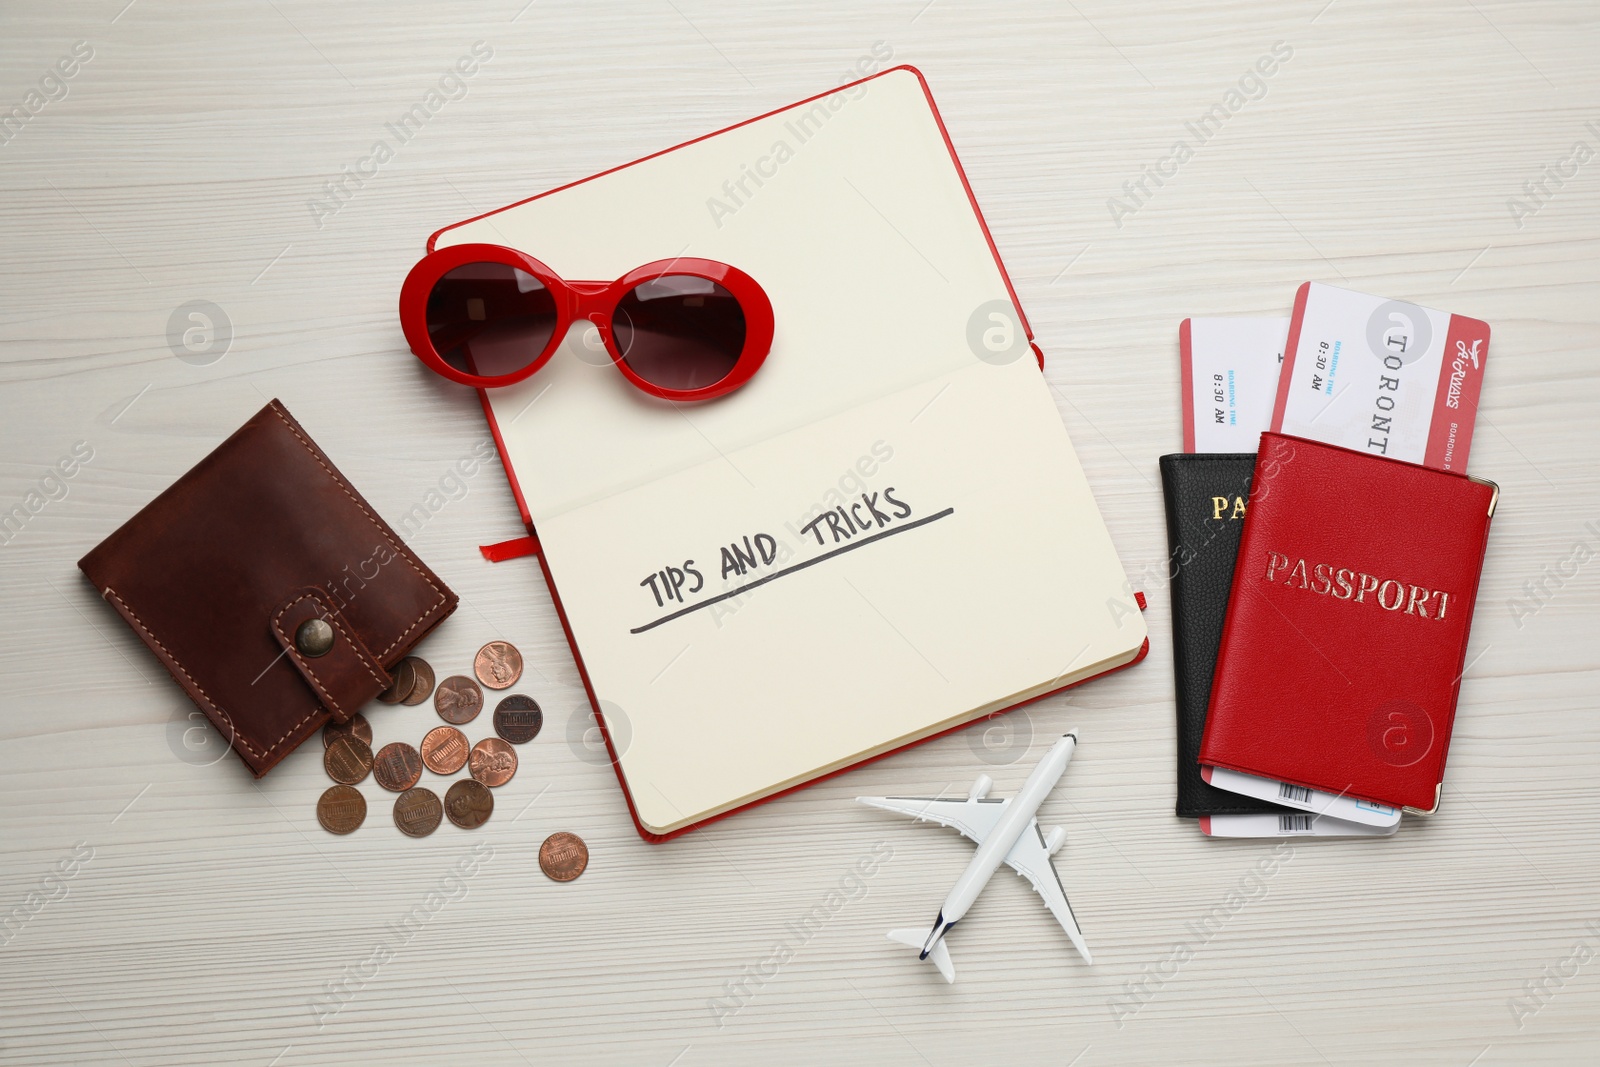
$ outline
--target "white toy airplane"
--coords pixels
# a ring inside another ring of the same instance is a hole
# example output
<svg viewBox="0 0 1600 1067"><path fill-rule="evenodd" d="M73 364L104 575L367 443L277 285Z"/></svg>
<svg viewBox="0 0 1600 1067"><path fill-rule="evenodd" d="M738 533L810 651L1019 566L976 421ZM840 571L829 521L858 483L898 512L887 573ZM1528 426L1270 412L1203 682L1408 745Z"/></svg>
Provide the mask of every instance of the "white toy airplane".
<svg viewBox="0 0 1600 1067"><path fill-rule="evenodd" d="M990 776L980 773L966 798L858 797L859 802L952 827L976 843L979 847L946 900L929 933L908 929L890 931L888 937L897 942L921 949L919 959L931 959L947 982L954 982L954 968L943 937L962 918L1002 862L1008 864L1031 883L1087 963L1093 963L1051 858L1065 842L1066 832L1060 825L1042 835L1036 817L1037 810L1061 777L1076 747L1076 732L1069 732L1056 742L1032 772L1014 799L987 799L992 783Z"/></svg>

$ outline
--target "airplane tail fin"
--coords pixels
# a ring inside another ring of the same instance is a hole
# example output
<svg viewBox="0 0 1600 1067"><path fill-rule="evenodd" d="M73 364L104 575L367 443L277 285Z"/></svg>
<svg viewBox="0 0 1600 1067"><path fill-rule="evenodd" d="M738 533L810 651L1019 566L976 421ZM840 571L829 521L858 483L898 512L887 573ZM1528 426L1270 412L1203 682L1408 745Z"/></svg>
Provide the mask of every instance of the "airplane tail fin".
<svg viewBox="0 0 1600 1067"><path fill-rule="evenodd" d="M953 984L955 976L953 964L949 951L944 940L940 939L934 946L930 953L930 958L946 981Z"/></svg>
<svg viewBox="0 0 1600 1067"><path fill-rule="evenodd" d="M955 974L952 960L943 937L933 944L928 956L948 983L953 983ZM920 952L927 938L927 932L913 929L898 929L889 932L888 937L895 942L907 945L916 949Z"/></svg>

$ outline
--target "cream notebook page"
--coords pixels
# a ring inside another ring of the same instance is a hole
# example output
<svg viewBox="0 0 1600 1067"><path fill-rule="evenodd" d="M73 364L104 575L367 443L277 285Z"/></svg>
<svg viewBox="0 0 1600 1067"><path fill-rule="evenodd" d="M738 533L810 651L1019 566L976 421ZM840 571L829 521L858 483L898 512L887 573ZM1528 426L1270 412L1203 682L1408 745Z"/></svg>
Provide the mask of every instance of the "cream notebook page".
<svg viewBox="0 0 1600 1067"><path fill-rule="evenodd" d="M646 262L682 255L726 261L753 275L771 298L776 326L770 357L746 387L710 403L677 406L642 394L588 347L576 326L548 365L519 386L489 391L491 407L641 824L663 834L1133 659L1147 632L1043 377L1022 338L1008 349L1009 294L917 75L900 68L856 86L443 232L436 246L479 241L522 248L568 279L613 279ZM660 595L681 577L678 597Z"/></svg>

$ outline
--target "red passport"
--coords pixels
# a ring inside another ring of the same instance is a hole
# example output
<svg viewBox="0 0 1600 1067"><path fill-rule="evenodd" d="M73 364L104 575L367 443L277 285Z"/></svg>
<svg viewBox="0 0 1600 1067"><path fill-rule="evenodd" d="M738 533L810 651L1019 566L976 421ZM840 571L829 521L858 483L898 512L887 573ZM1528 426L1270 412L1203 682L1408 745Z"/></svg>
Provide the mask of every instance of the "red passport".
<svg viewBox="0 0 1600 1067"><path fill-rule="evenodd" d="M1271 432L1262 434L1199 758L1202 763L1430 814L1438 803L1490 520L1499 491L1494 483Z"/></svg>

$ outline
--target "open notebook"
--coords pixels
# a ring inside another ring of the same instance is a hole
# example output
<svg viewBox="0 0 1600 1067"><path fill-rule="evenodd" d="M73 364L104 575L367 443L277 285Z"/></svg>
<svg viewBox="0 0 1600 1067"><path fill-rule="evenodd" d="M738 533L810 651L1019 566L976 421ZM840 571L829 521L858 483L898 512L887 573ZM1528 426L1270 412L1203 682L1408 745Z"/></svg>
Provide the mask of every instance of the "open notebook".
<svg viewBox="0 0 1600 1067"><path fill-rule="evenodd" d="M1033 353L1010 287L919 73L902 67L437 233L432 247L483 241L527 250L567 279L612 279L643 263L684 254L732 263L757 279L772 300L776 326L771 354L753 380L730 395L701 405L673 405L637 391L573 330L551 362L522 384L485 393L485 406L526 521L536 528L549 581L641 833L654 839L1137 659L1145 646L1146 627ZM681 600L659 592L682 573Z"/></svg>

